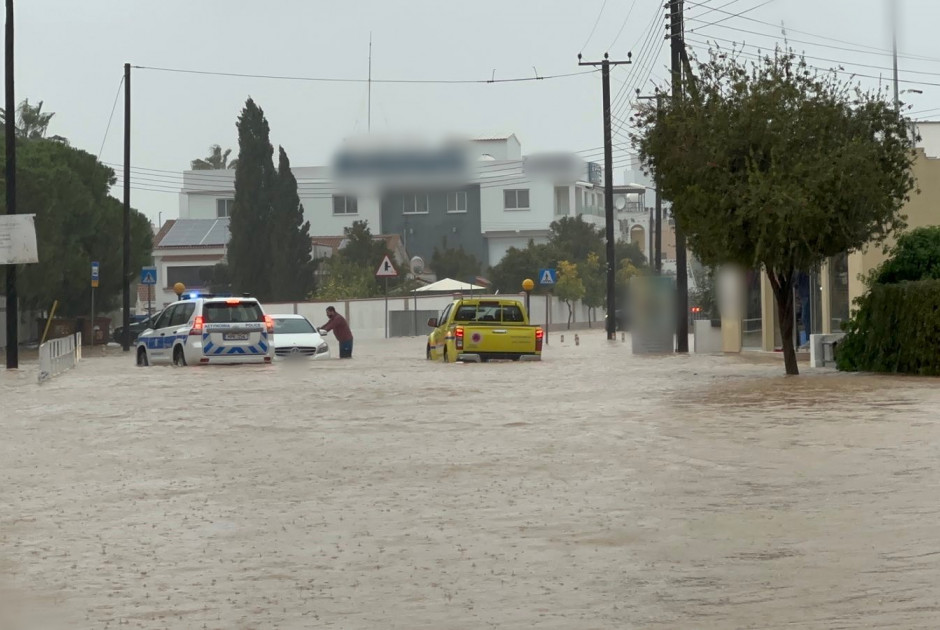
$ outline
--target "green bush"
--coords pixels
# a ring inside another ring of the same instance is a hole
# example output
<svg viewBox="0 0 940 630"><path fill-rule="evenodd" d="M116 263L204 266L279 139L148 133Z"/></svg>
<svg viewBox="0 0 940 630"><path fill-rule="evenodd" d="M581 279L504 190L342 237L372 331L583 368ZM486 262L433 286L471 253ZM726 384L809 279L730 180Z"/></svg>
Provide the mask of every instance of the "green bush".
<svg viewBox="0 0 940 630"><path fill-rule="evenodd" d="M892 284L901 282L931 279L940 279L940 225L915 229L900 236L891 253L891 257L874 271L870 280L871 284Z"/></svg>
<svg viewBox="0 0 940 630"><path fill-rule="evenodd" d="M935 376L940 376L940 280L929 280L907 281L896 284L873 284L869 292L857 302L859 308L846 327L847 335L835 350L838 369L848 371L890 372Z"/></svg>

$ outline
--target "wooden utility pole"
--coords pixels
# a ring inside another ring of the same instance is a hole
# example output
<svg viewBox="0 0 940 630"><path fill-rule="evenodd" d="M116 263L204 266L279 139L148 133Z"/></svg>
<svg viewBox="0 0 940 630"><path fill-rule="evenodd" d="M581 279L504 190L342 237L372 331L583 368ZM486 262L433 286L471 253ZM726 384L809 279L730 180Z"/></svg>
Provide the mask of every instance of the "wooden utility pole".
<svg viewBox="0 0 940 630"><path fill-rule="evenodd" d="M688 275L686 245L685 237L674 212L673 219L675 228L677 301L676 352L681 353L688 353L689 314L688 309ZM669 0L670 22L672 98L677 101L682 99L682 58L684 50L684 31L683 18L684 0Z"/></svg>
<svg viewBox="0 0 940 630"><path fill-rule="evenodd" d="M15 131L16 113L14 91L14 0L6 0L5 57L5 153L6 163L5 167L6 187L6 213L12 215L16 214L16 142ZM18 302L16 272L16 264L6 264L6 329L7 341L6 369L18 369Z"/></svg>
<svg viewBox="0 0 940 630"><path fill-rule="evenodd" d="M130 350L130 204L130 194L131 128L131 80L130 63L124 63L125 110L124 126L123 205L123 276L122 280L123 294L123 325L122 346L124 353Z"/></svg>
<svg viewBox="0 0 940 630"><path fill-rule="evenodd" d="M608 340L616 340L616 293L615 274L616 270L615 249L613 194L613 168L610 99L610 66L615 65L630 64L632 55L628 53L628 59L624 61L610 61L606 52L602 61L592 62L581 62L581 54L578 55L579 66L601 66L602 79L604 141L605 172L604 177L605 226L606 242L607 272L606 283L607 297L606 301L607 309L606 328Z"/></svg>

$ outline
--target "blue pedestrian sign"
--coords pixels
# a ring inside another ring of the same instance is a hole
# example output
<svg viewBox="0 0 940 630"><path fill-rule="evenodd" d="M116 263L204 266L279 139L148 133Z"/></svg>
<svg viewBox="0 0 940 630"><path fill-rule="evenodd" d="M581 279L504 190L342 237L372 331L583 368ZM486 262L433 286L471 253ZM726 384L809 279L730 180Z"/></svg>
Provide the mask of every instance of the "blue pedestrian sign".
<svg viewBox="0 0 940 630"><path fill-rule="evenodd" d="M94 261L91 264L91 285L93 289L99 286L99 281L100 277L99 272L100 268L99 263L100 262Z"/></svg>
<svg viewBox="0 0 940 630"><path fill-rule="evenodd" d="M144 267L141 269L140 280L141 285L156 285L157 281L157 273L155 267Z"/></svg>
<svg viewBox="0 0 940 630"><path fill-rule="evenodd" d="M553 285L557 284L557 269L540 269L538 273L539 283L541 285Z"/></svg>

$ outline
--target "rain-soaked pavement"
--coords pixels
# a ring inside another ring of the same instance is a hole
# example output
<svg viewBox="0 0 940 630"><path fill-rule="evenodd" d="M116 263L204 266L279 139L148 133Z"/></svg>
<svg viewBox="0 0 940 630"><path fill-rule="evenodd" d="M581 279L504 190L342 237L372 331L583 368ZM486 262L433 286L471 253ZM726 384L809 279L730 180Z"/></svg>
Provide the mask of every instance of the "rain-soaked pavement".
<svg viewBox="0 0 940 630"><path fill-rule="evenodd" d="M40 387L29 368L0 376L0 612L14 617L20 609L62 618L68 628L655 628L937 628L940 613L940 381L813 372L785 379L780 362L740 357L633 357L627 344L608 345L597 332L583 335L581 347L553 338L542 364L434 365L424 362L421 340L357 342L356 359L303 366L137 369L128 356L87 359L76 369Z"/></svg>

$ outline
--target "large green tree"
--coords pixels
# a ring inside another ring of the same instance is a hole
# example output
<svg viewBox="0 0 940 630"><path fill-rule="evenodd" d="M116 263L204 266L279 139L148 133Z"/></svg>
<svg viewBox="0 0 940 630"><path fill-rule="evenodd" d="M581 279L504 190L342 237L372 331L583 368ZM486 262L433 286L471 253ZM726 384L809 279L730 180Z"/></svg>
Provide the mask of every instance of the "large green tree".
<svg viewBox="0 0 940 630"><path fill-rule="evenodd" d="M17 107L15 118L15 133L18 138L29 140L47 139L47 134L48 128L56 112L42 112L44 101L39 101L37 105L30 105L29 100L25 98ZM68 143L64 137L56 135L48 138L48 139L59 142ZM6 124L6 111L0 107L0 123Z"/></svg>
<svg viewBox="0 0 940 630"><path fill-rule="evenodd" d="M277 173L274 167L269 125L262 111L250 97L237 120L239 140L239 159L236 167L234 205L230 222L231 237L228 246L228 256L231 285L236 292L247 292L264 301L271 298L271 285L270 266L272 258L272 236L271 231L274 197L277 184Z"/></svg>
<svg viewBox="0 0 940 630"><path fill-rule="evenodd" d="M296 180L291 170L289 159L283 147L279 147L279 161L273 203L271 221L271 258L269 267L271 283L271 297L277 301L297 301L305 299L313 288L313 263L311 259L312 243L309 232L310 228L309 221L304 222L304 208L300 202Z"/></svg>
<svg viewBox="0 0 940 630"><path fill-rule="evenodd" d="M461 281L473 282L481 271L481 263L474 255L464 250L462 246L455 248L448 248L445 241L441 249L434 247L430 262L430 267L439 279L450 278Z"/></svg>
<svg viewBox="0 0 940 630"><path fill-rule="evenodd" d="M591 251L586 261L579 266L579 270L585 291L582 302L589 308L589 328L596 319L596 309L605 305L606 299L606 270L599 255Z"/></svg>
<svg viewBox="0 0 940 630"><path fill-rule="evenodd" d="M56 299L59 303L57 313L67 316L83 316L89 314L91 301L90 268L92 260L100 263L100 283L95 292L96 311L100 313L117 307L123 288L123 262L121 245L123 238L123 204L107 194L115 181L114 172L89 153L44 136L44 132L25 136L17 139L17 211L24 214L35 214L39 263L18 266L18 295L25 310L48 310ZM152 226L143 214L131 209L131 280L151 261L153 238ZM5 213L5 195L0 192L0 206ZM3 164L3 156L0 150L0 170Z"/></svg>
<svg viewBox="0 0 940 630"><path fill-rule="evenodd" d="M351 226L344 229L344 240L338 252L325 262L326 278L315 294L320 299L361 298L373 297L384 292L384 280L376 279L375 274L385 255L394 260L393 253L388 250L385 240L373 236L367 221L353 221ZM404 281L407 271L399 262L398 274L398 285Z"/></svg>
<svg viewBox="0 0 940 630"><path fill-rule="evenodd" d="M517 293L522 291L522 283L526 278L538 282L538 269L553 268L559 259L553 247L548 244L536 244L530 240L528 246L522 249L510 247L500 262L490 270L489 278L492 283L492 287L502 293Z"/></svg>
<svg viewBox="0 0 940 630"><path fill-rule="evenodd" d="M641 109L635 119L639 130L633 139L647 168L656 171L663 196L673 201L673 214L688 238L689 246L706 266L733 264L765 270L776 298L787 374L799 373L793 340L794 283L798 271L810 269L828 257L882 241L905 223L900 211L914 185L911 169L913 154L909 124L882 93L872 93L842 82L835 72L821 73L811 70L800 56L780 49L750 65L734 55L713 51L707 61L697 64L698 77L685 82L685 97L667 102L658 116L652 105Z"/></svg>
<svg viewBox="0 0 940 630"><path fill-rule="evenodd" d="M551 223L550 228L549 243L561 258L577 264L584 263L592 252L602 258L605 258L605 245L602 234L599 229L592 224L585 222L581 216L575 217L564 217Z"/></svg>

